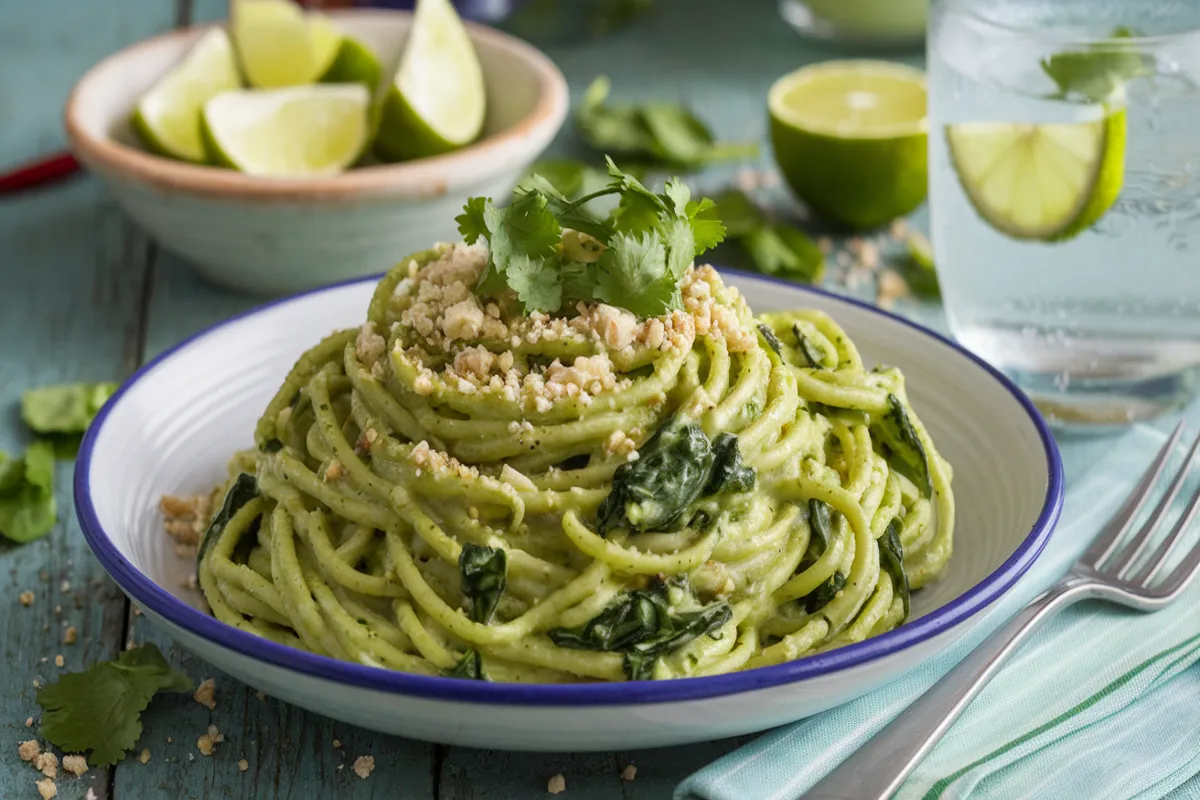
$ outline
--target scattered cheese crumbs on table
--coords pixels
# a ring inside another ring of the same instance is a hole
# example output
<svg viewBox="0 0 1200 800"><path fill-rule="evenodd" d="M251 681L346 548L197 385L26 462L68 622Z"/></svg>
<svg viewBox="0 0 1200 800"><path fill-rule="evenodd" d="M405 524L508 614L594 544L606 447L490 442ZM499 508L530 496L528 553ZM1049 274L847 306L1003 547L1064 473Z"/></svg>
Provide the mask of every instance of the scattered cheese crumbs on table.
<svg viewBox="0 0 1200 800"><path fill-rule="evenodd" d="M47 778L53 779L57 777L58 759L56 755L52 752L43 752L33 760L33 765L37 769Z"/></svg>
<svg viewBox="0 0 1200 800"><path fill-rule="evenodd" d="M352 768L356 775L363 779L367 779L375 767L375 760L373 756L360 756L355 761Z"/></svg>
<svg viewBox="0 0 1200 800"><path fill-rule="evenodd" d="M237 762L237 766L239 771L244 772L248 771L249 766L247 760L243 758Z"/></svg>
<svg viewBox="0 0 1200 800"><path fill-rule="evenodd" d="M25 591L20 594L18 599L22 606L28 606L32 605L35 599L35 594L31 591Z"/></svg>
<svg viewBox="0 0 1200 800"><path fill-rule="evenodd" d="M40 755L41 751L40 745L37 740L32 739L19 743L18 752L20 759L27 762L32 761Z"/></svg>
<svg viewBox="0 0 1200 800"><path fill-rule="evenodd" d="M336 738L332 740L332 745L334 749L339 749L342 745L341 741Z"/></svg>
<svg viewBox="0 0 1200 800"><path fill-rule="evenodd" d="M28 727L26 728L32 727L34 721L32 716L31 716L29 717L28 717L25 723L25 727Z"/></svg>
<svg viewBox="0 0 1200 800"><path fill-rule="evenodd" d="M76 643L78 638L78 632L76 626L70 626L64 631L63 642L66 645L72 645Z"/></svg>
<svg viewBox="0 0 1200 800"><path fill-rule="evenodd" d="M65 580L60 584L60 589L61 593L69 593L71 590L71 585L69 581Z"/></svg>
<svg viewBox="0 0 1200 800"><path fill-rule="evenodd" d="M63 769L78 777L84 775L88 770L88 765L84 756L75 754L76 755L64 755L62 762Z"/></svg>
<svg viewBox="0 0 1200 800"><path fill-rule="evenodd" d="M547 791L551 794L558 794L564 792L566 788L566 782L563 774L559 773L550 778L547 785Z"/></svg>
<svg viewBox="0 0 1200 800"><path fill-rule="evenodd" d="M206 707L211 710L215 708L216 704L215 697L215 679L207 678L202 681L193 695L193 699L199 704Z"/></svg>
<svg viewBox="0 0 1200 800"><path fill-rule="evenodd" d="M144 748L138 757L139 763L146 764L150 760L151 756L150 750L148 748Z"/></svg>
<svg viewBox="0 0 1200 800"><path fill-rule="evenodd" d="M204 756L211 756L214 751L217 744L223 742L224 738L215 725L209 725L207 733L201 735L197 740L197 748Z"/></svg>
<svg viewBox="0 0 1200 800"><path fill-rule="evenodd" d="M36 786L39 793L43 800L50 800L57 796L57 788L53 780L45 778L36 782Z"/></svg>
<svg viewBox="0 0 1200 800"><path fill-rule="evenodd" d="M633 781L636 777L637 769L635 765L629 764L624 769L621 774L622 781Z"/></svg>
<svg viewBox="0 0 1200 800"><path fill-rule="evenodd" d="M64 667L64 658L62 654L57 654L55 657L55 665L58 667Z"/></svg>

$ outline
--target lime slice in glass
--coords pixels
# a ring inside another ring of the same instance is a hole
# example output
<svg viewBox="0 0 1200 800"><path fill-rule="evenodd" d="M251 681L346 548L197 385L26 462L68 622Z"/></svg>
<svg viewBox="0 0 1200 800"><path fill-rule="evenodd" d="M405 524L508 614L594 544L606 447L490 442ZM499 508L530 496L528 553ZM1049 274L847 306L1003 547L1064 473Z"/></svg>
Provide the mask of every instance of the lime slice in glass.
<svg viewBox="0 0 1200 800"><path fill-rule="evenodd" d="M482 131L487 106L482 72L475 49L461 20L448 0L418 0L409 37L398 71L384 98L375 150L382 159L396 161L431 156L450 151L474 141Z"/></svg>
<svg viewBox="0 0 1200 800"><path fill-rule="evenodd" d="M834 60L804 67L778 79L767 94L774 153L783 175L797 196L818 213L854 228L865 229L880 226L915 209L927 196L927 132L925 76L919 69L889 62L866 60Z"/></svg>
<svg viewBox="0 0 1200 800"><path fill-rule="evenodd" d="M1126 126L1125 109L1117 109L1096 120L1074 123L1050 123L1044 124L977 122L946 125L946 135L952 163L964 190L978 214L994 228L1013 238L1052 241L1068 239L1094 224L1114 203L1123 185Z"/></svg>
<svg viewBox="0 0 1200 800"><path fill-rule="evenodd" d="M205 162L205 153L200 130L200 112L205 102L220 92L239 87L239 79L230 43L224 29L214 28L202 36L180 64L158 81L138 102L132 117L132 127L146 147L156 154L198 163Z"/></svg>
<svg viewBox="0 0 1200 800"><path fill-rule="evenodd" d="M210 100L203 109L202 129L210 159L215 163L255 175L286 177L308 177L338 174L357 161L369 141L369 92L362 84L318 84L271 90L245 90L224 92Z"/></svg>
<svg viewBox="0 0 1200 800"><path fill-rule="evenodd" d="M243 71L250 85L261 88L275 88L315 82L327 71L337 55L343 37L326 18L316 13L308 14L289 0L237 0L232 4L231 32Z"/></svg>

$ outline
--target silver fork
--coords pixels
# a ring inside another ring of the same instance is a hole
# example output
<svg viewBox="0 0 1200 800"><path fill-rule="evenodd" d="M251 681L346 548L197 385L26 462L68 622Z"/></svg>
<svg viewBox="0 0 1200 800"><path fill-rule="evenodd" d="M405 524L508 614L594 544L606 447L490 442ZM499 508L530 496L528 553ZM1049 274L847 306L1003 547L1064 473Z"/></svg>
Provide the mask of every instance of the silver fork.
<svg viewBox="0 0 1200 800"><path fill-rule="evenodd" d="M1159 610L1178 598L1200 566L1200 541L1164 579L1155 581L1174 548L1189 527L1200 505L1200 490L1193 494L1178 521L1136 573L1130 574L1183 487L1200 442L1198 436L1150 517L1131 539L1125 535L1151 495L1183 431L1180 422L1127 499L1066 575L1002 626L881 731L804 795L807 800L884 800L893 794L1006 661L1038 627L1064 608L1085 599L1103 599L1143 612Z"/></svg>

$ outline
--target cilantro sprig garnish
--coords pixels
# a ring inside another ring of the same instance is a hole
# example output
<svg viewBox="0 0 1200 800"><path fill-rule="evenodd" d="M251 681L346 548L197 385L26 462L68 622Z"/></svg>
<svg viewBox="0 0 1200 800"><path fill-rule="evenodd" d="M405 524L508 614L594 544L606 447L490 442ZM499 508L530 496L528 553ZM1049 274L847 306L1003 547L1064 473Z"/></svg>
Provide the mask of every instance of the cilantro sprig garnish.
<svg viewBox="0 0 1200 800"><path fill-rule="evenodd" d="M682 307L679 283L695 258L724 239L725 230L710 199L692 200L690 189L676 177L665 182L662 193L652 191L607 158L609 184L577 199L568 199L547 180L536 174L517 187L507 208L496 206L490 198L471 197L456 220L466 243L487 240L489 260L476 288L481 296L499 298L510 290L523 311L553 314L580 301L597 301L629 310L640 317L657 316ZM618 205L602 219L590 208L593 200L616 196Z"/></svg>
<svg viewBox="0 0 1200 800"><path fill-rule="evenodd" d="M87 761L92 767L115 764L136 745L142 731L141 714L159 691L187 692L193 689L192 679L172 668L157 647L146 643L134 649L124 651L114 660L95 663L84 672L63 674L58 680L39 691L36 700L44 710L40 731L47 740L66 752L92 751Z"/></svg>

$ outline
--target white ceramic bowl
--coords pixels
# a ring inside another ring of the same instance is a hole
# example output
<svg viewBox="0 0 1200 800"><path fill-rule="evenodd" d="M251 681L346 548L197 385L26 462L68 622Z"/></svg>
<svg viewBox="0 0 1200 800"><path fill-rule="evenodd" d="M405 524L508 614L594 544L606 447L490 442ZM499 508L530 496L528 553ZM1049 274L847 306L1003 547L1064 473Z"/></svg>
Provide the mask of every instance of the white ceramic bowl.
<svg viewBox="0 0 1200 800"><path fill-rule="evenodd" d="M868 305L764 278L726 272L757 311L816 306L835 316L865 356L903 369L910 398L954 472L957 517L954 554L945 578L913 595L913 618L897 629L864 642L781 665L725 675L654 682L560 685L514 685L405 674L334 660L280 646L228 627L203 611L199 596L180 587L193 565L178 558L160 520L157 502L162 494L202 493L224 477L229 454L252 443L253 424L298 356L331 329L356 325L363 319L374 280L357 281L284 300L218 325L156 358L124 384L87 433L78 460L75 489L77 511L90 547L124 591L183 645L244 682L281 699L349 723L420 739L474 747L561 751L632 749L707 740L766 729L825 710L870 691L934 655L965 630L973 616L1008 590L1041 552L1057 519L1062 501L1062 471L1055 443L1035 409L1013 385L977 358L937 335Z"/></svg>
<svg viewBox="0 0 1200 800"><path fill-rule="evenodd" d="M139 97L185 54L206 28L181 30L138 43L102 61L77 83L66 106L66 130L78 158L105 181L129 215L166 249L178 255L215 282L263 295L293 292L389 269L396 255L422 250L435 240L458 240L454 219L469 196L506 197L527 167L542 153L562 125L569 105L565 77L546 56L522 41L481 25L468 26L485 74L489 108L482 140L449 154L397 164L357 168L333 177L289 180L244 175L236 171L193 165L153 155L138 146L128 120ZM343 9L329 12L335 24L380 54L386 74L392 74L412 19L410 12Z"/></svg>

